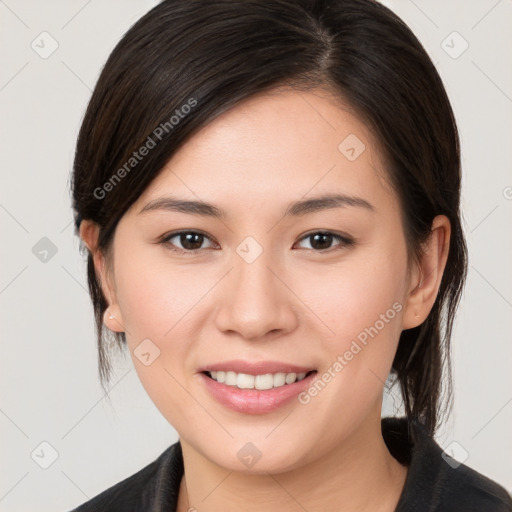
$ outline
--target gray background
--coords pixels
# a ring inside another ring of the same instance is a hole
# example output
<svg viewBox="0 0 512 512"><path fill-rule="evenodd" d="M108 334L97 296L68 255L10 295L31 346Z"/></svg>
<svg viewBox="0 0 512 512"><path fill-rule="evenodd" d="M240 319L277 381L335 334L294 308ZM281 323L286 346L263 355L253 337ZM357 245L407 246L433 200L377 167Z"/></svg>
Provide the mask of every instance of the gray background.
<svg viewBox="0 0 512 512"><path fill-rule="evenodd" d="M68 184L77 133L84 110L104 60L127 28L157 2L138 0L45 0L0 0L0 125L1 155L0 223L2 231L0 278L1 333L0 396L0 511L66 511L147 465L178 437L152 403L139 382L129 356L118 358L109 401L104 396L97 377L94 325L78 241L73 234ZM421 40L440 72L453 104L461 132L464 178L463 207L470 254L469 279L454 332L455 410L450 420L438 433L437 440L453 456L512 490L512 334L512 174L511 170L512 78L511 0L389 0L384 3L401 15ZM384 415L396 413L400 403L395 388L385 396Z"/></svg>

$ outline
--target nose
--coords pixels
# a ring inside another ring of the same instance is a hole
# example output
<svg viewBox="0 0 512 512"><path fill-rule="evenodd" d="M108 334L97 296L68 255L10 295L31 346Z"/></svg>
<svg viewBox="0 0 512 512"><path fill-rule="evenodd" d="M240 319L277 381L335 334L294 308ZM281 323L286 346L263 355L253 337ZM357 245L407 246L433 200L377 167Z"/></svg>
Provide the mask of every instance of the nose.
<svg viewBox="0 0 512 512"><path fill-rule="evenodd" d="M219 291L220 301L220 306L217 311L216 323L218 329L225 333L233 332L248 340L260 340L293 331L298 322L297 315L297 299L290 289L289 275L280 269L278 263L270 258L270 251L264 251L256 260L249 263L234 253L233 267Z"/></svg>

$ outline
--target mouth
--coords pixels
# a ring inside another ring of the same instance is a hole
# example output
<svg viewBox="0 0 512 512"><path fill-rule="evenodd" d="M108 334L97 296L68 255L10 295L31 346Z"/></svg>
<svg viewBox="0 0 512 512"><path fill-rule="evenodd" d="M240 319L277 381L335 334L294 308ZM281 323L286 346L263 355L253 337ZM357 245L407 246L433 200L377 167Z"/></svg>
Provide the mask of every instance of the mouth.
<svg viewBox="0 0 512 512"><path fill-rule="evenodd" d="M290 403L315 381L318 370L310 367L300 366L284 363L267 361L263 362L250 362L238 360L209 365L198 370L200 381L208 395L223 406L242 414L261 414L270 413Z"/></svg>
<svg viewBox="0 0 512 512"><path fill-rule="evenodd" d="M201 372L216 382L240 389L251 389L263 391L282 387L296 383L317 372L316 370L312 370L305 372L282 372L258 374L254 375L245 373L238 373L234 371L226 370L214 370Z"/></svg>

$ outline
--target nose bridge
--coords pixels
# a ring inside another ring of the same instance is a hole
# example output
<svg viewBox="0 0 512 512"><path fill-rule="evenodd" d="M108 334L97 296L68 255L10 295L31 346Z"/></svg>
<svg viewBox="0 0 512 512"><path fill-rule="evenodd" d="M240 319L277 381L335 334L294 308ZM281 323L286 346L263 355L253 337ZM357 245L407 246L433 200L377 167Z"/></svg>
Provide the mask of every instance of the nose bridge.
<svg viewBox="0 0 512 512"><path fill-rule="evenodd" d="M263 252L253 260L247 260L243 257L237 257L238 261L235 260L234 277L237 295L243 295L244 301L249 304L251 302L246 299L254 298L255 303L259 304L261 296L276 298L280 295L277 284L280 284L271 270L272 264L271 251L263 251ZM275 257L273 260L274 266L278 266Z"/></svg>
<svg viewBox="0 0 512 512"><path fill-rule="evenodd" d="M276 270L279 266L274 257L271 250L265 250L260 244L256 245L255 240L245 240L236 249L237 254L233 254L233 268L229 275L227 287L217 319L218 327L222 330L236 331L242 336L248 339L252 339L264 336L269 331L291 329L295 320L295 315L290 302L291 298L284 285L276 276Z"/></svg>

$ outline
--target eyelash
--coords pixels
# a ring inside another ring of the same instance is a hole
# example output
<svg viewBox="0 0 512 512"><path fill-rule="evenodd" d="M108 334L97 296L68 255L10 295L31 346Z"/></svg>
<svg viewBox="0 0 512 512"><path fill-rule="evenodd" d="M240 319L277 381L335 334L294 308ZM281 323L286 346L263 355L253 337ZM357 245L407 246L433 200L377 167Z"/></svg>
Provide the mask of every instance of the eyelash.
<svg viewBox="0 0 512 512"><path fill-rule="evenodd" d="M208 248L191 250L185 250L178 248L170 242L171 239L184 234L196 234L200 235L212 242L214 241L206 233L196 230L183 230L181 231L173 232L163 236L158 242L179 255L193 255L206 250ZM305 249L307 250L322 254L346 247L353 246L355 242L352 238L345 235L338 234L330 231L315 231L307 234L300 238L298 242L312 237L317 234L328 235L332 235L332 237L340 242L338 245L330 248L317 250L313 249Z"/></svg>

